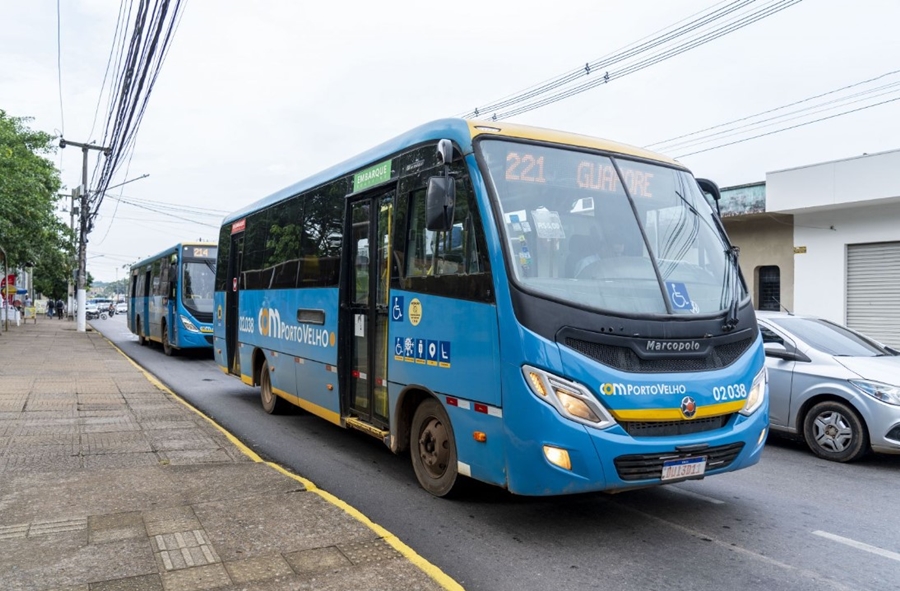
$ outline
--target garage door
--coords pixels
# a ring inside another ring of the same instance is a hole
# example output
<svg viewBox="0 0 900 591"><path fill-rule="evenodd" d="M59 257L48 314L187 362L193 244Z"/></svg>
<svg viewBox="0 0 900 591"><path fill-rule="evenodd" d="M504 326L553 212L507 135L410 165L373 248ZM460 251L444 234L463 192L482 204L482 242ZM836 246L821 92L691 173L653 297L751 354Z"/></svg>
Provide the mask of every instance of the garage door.
<svg viewBox="0 0 900 591"><path fill-rule="evenodd" d="M847 326L895 348L900 348L900 242L848 245L847 276Z"/></svg>

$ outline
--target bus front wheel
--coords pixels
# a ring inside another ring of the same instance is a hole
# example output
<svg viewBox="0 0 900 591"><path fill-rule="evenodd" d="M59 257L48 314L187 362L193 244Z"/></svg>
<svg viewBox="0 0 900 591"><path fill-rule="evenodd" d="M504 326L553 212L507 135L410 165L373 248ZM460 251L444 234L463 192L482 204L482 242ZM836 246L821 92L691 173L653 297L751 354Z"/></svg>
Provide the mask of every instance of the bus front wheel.
<svg viewBox="0 0 900 591"><path fill-rule="evenodd" d="M163 321L161 326L162 330L162 339L163 351L166 356L171 356L174 354L175 350L170 341L168 334L168 329L167 325L165 321Z"/></svg>
<svg viewBox="0 0 900 591"><path fill-rule="evenodd" d="M287 408L287 402L274 393L272 386L268 361L264 361L260 373L260 396L263 409L269 414L283 414Z"/></svg>
<svg viewBox="0 0 900 591"><path fill-rule="evenodd" d="M140 317L136 319L136 331L138 338L138 342L140 347L146 346L147 341L143 334Z"/></svg>
<svg viewBox="0 0 900 591"><path fill-rule="evenodd" d="M445 409L437 400L431 398L422 402L415 411L412 422L410 434L410 450L413 467L418 480L422 487L435 496L442 497L450 495L458 481L457 454L452 427Z"/></svg>

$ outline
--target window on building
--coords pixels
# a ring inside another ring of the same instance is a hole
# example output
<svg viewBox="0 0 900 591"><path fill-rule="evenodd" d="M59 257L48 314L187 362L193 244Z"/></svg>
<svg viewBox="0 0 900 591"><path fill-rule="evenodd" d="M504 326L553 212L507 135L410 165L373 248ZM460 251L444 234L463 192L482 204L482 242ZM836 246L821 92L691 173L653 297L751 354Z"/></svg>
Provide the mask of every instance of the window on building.
<svg viewBox="0 0 900 591"><path fill-rule="evenodd" d="M757 271L757 279L756 283L757 291L757 310L777 311L781 309L780 278L780 270L778 266L760 266Z"/></svg>

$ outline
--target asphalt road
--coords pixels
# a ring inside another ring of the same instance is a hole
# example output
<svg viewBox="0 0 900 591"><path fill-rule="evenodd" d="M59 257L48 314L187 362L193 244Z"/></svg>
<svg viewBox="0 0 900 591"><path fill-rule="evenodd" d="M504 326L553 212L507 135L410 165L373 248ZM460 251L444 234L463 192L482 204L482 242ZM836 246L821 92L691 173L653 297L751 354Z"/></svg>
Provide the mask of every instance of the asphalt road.
<svg viewBox="0 0 900 591"><path fill-rule="evenodd" d="M548 498L517 497L487 485L474 484L460 500L434 499L418 486L407 456L394 456L382 443L366 435L338 427L306 413L270 417L260 407L258 391L219 371L210 352L166 358L159 347L140 347L126 327L124 315L90 323L129 356L261 455L315 482L382 525L469 590L516 591L568 589L659 590L787 589L820 591L858 589L894 591L900 588L900 511L897 504L900 481L900 456L871 456L850 466L819 460L799 444L771 437L759 465L736 473L616 495L596 494Z"/></svg>

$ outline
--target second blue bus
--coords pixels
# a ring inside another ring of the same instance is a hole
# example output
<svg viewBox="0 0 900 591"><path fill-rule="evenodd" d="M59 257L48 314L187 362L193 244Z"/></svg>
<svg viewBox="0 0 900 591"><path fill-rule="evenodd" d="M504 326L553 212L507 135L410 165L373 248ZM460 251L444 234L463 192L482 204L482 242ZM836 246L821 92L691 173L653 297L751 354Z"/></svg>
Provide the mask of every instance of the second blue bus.
<svg viewBox="0 0 900 591"><path fill-rule="evenodd" d="M127 316L129 329L136 335L142 346L152 341L160 344L165 354L171 357L177 350L211 348L213 337L213 298L217 251L216 244L203 242L187 242L178 244L131 266Z"/></svg>

